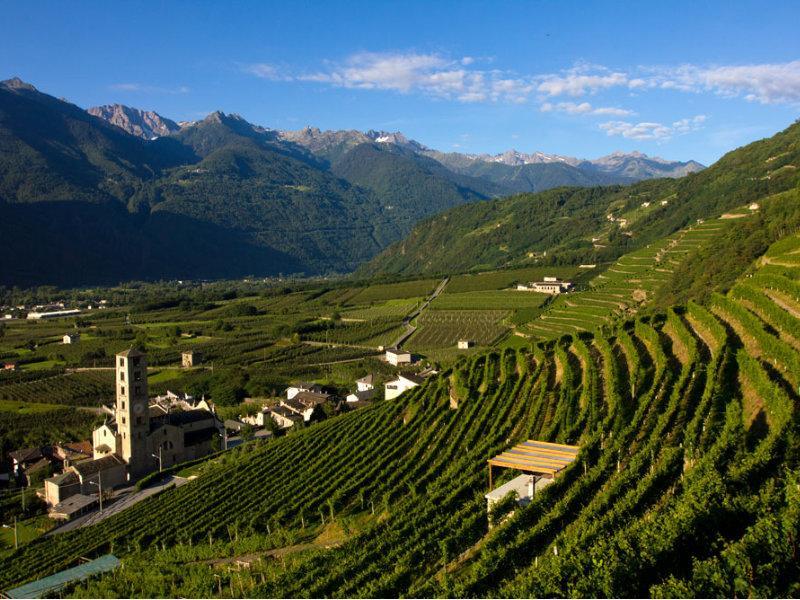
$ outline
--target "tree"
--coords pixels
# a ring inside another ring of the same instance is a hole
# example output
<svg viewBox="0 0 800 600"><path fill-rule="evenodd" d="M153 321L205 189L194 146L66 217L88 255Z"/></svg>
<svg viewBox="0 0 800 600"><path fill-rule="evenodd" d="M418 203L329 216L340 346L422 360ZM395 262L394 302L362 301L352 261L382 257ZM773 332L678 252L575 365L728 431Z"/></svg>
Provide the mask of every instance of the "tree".
<svg viewBox="0 0 800 600"><path fill-rule="evenodd" d="M240 435L243 441L246 442L253 440L255 436L255 430L253 426L246 423L240 430Z"/></svg>
<svg viewBox="0 0 800 600"><path fill-rule="evenodd" d="M221 406L234 406L240 403L244 396L244 390L229 383L225 382L219 382L211 386L211 396L215 403Z"/></svg>

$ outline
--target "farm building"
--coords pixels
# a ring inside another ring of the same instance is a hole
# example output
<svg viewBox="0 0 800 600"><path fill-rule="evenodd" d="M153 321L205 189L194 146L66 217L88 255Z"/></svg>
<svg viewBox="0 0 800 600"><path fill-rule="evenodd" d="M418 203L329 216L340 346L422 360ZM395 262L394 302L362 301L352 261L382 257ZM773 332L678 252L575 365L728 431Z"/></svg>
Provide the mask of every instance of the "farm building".
<svg viewBox="0 0 800 600"><path fill-rule="evenodd" d="M65 333L62 339L62 344L74 344L80 341L80 333Z"/></svg>
<svg viewBox="0 0 800 600"><path fill-rule="evenodd" d="M375 395L375 385L374 387L375 377L372 373L356 380L356 391L351 393L346 398L346 402L351 403L372 399Z"/></svg>
<svg viewBox="0 0 800 600"><path fill-rule="evenodd" d="M410 353L396 348L386 348L385 358L388 363L397 366L403 364L412 364L412 357Z"/></svg>
<svg viewBox="0 0 800 600"><path fill-rule="evenodd" d="M415 374L407 373L401 373L397 379L385 383L385 397L387 400L394 399L406 391L421 384L424 380L423 378Z"/></svg>
<svg viewBox="0 0 800 600"><path fill-rule="evenodd" d="M475 342L472 340L460 339L462 340L458 340L457 344L457 348L460 349L468 349L474 346Z"/></svg>
<svg viewBox="0 0 800 600"><path fill-rule="evenodd" d="M64 310L42 311L44 312L32 311L27 314L27 320L39 320L44 319L65 317L72 316L76 316L82 312L78 309L64 309Z"/></svg>
<svg viewBox="0 0 800 600"><path fill-rule="evenodd" d="M291 399L299 393L303 392L322 393L322 387L318 384L306 382L300 382L295 384L294 384L286 389L286 395L287 399Z"/></svg>
<svg viewBox="0 0 800 600"><path fill-rule="evenodd" d="M301 416L305 422L310 422L315 416L319 414L320 408L319 408L324 401L320 403L315 403L304 399L303 395L308 393L301 393L291 399L281 401L280 406L285 408L297 415Z"/></svg>
<svg viewBox="0 0 800 600"><path fill-rule="evenodd" d="M540 293L556 295L570 291L574 285L571 282L563 281L556 277L544 277L542 281L536 282L532 282L524 289Z"/></svg>
<svg viewBox="0 0 800 600"><path fill-rule="evenodd" d="M190 368L201 364L203 360L203 356L201 352L194 350L189 350L181 353L181 357L182 367L186 368Z"/></svg>
<svg viewBox="0 0 800 600"><path fill-rule="evenodd" d="M295 413L284 406L278 406L270 409L270 414L280 428L285 429L289 428L297 423L301 423L305 420L302 416Z"/></svg>
<svg viewBox="0 0 800 600"><path fill-rule="evenodd" d="M361 378L356 380L357 391L366 391L374 389L374 384L375 378L374 374L371 373Z"/></svg>
<svg viewBox="0 0 800 600"><path fill-rule="evenodd" d="M110 454L99 459L84 461L74 465L61 474L45 480L45 500L50 506L55 507L75 495L91 496L102 487L109 489L121 485L127 481L126 466L125 462L117 454ZM51 513L52 517L56 518L60 517Z"/></svg>

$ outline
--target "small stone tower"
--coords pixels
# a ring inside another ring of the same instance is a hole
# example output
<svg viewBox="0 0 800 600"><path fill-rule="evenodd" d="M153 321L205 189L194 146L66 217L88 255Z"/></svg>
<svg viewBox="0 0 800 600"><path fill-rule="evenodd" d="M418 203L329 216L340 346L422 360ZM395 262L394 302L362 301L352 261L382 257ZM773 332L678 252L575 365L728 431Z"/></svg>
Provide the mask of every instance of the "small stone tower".
<svg viewBox="0 0 800 600"><path fill-rule="evenodd" d="M120 438L121 457L128 463L128 472L133 479L147 472L151 462L147 448L147 439L149 432L149 417L146 356L138 350L131 349L115 355L116 375L116 409L115 413L118 434Z"/></svg>

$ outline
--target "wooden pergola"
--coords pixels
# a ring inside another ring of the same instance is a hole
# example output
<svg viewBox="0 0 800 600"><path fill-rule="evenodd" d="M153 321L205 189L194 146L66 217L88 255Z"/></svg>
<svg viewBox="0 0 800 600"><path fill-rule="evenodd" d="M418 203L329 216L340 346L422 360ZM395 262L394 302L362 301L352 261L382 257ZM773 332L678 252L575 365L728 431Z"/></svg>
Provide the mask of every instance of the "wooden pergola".
<svg viewBox="0 0 800 600"><path fill-rule="evenodd" d="M493 467L513 468L524 472L537 474L547 478L553 478L576 458L580 448L576 446L533 440L529 440L519 444L488 460L489 474L489 487L491 491L493 483Z"/></svg>

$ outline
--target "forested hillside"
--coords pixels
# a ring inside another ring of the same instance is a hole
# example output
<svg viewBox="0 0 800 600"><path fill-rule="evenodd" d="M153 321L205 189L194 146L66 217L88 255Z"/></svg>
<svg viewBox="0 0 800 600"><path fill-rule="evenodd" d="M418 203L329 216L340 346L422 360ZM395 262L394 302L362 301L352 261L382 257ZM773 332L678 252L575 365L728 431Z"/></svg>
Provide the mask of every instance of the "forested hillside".
<svg viewBox="0 0 800 600"><path fill-rule="evenodd" d="M27 545L0 563L0 587L4 588L111 550L127 568L64 591L73 596L336 596L673 597L794 596L800 592L795 542L800 534L800 450L797 407L800 364L800 237L795 234L772 245L755 276L741 280L728 295L713 295L707 307L694 303L628 322L606 336L566 336L552 342L480 354L461 361L413 391L278 440L236 450L204 471L196 481L148 500L97 525ZM523 509L504 502L493 514L496 526L488 530L484 494L487 489L486 460L515 443L530 438L580 445L578 458ZM236 559L247 561L249 569L234 568Z"/></svg>
<svg viewBox="0 0 800 600"><path fill-rule="evenodd" d="M641 182L624 188L615 186L585 190L564 189L521 195L488 203L459 207L420 223L406 239L391 246L362 269L362 273L383 274L440 273L526 264L536 261L543 264L601 262L671 234L699 218L719 216L725 211L795 187L800 181L800 124L795 124L772 137L750 144L727 154L711 167L679 179L666 179Z"/></svg>
<svg viewBox="0 0 800 600"><path fill-rule="evenodd" d="M293 273L317 274L349 272L407 233L418 220L461 203L485 199L493 189L490 184L451 173L430 158L414 155L410 158L390 152L375 152L375 168L365 173L355 155L339 174L331 172L328 162L295 143L280 138L276 132L252 125L238 116L217 112L168 136L146 141L73 105L44 94L16 79L0 84L0 251L0 285L113 283L122 280L169 278L216 278ZM468 188L469 183L480 184L485 193ZM369 174L380 170L380 182Z"/></svg>

